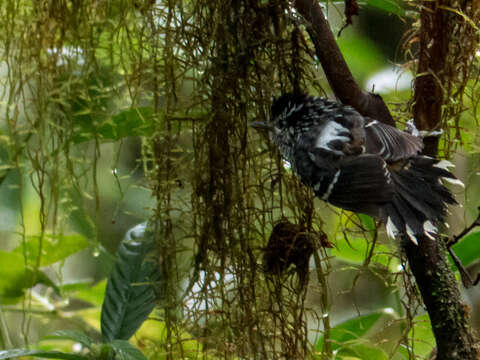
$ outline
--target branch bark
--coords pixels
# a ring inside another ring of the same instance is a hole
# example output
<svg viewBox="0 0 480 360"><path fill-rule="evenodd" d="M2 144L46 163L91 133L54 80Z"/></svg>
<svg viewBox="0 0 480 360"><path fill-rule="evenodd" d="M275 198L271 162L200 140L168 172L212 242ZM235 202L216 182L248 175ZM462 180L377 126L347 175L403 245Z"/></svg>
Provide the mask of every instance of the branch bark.
<svg viewBox="0 0 480 360"><path fill-rule="evenodd" d="M423 237L417 246L407 239L402 239L402 246L430 317L437 345L437 360L457 359L470 360L477 359L477 352L474 339L468 323L468 312L466 306L462 303L456 280L447 260L445 245L442 241L433 241ZM380 96L362 91L354 79L341 53L317 0L296 0L294 4L296 9L307 21L306 27L314 45L319 59L332 89L341 101L352 106L365 116L369 116L388 124L396 126L389 111ZM434 75L442 71L443 63L448 45L448 29L443 11L438 8L438 2L448 0L424 1L421 17L421 51L419 59L419 73L426 72L430 75L416 77L415 108L415 122L420 129L425 130L436 129L441 123L442 89ZM426 138L426 154L433 156L437 155L438 138Z"/></svg>
<svg viewBox="0 0 480 360"><path fill-rule="evenodd" d="M323 15L321 8L318 2L313 0L295 0L294 6L307 22L306 28L311 38L316 50L316 54L321 63L328 81L333 91L340 101L353 107L363 115L380 120L395 127L395 123L387 107L380 96L362 90L354 79L336 42L328 23Z"/></svg>
<svg viewBox="0 0 480 360"><path fill-rule="evenodd" d="M444 359L477 359L479 355L472 332L468 323L468 312L466 306L461 300L457 283L448 263L444 243L423 238L416 247L412 242L406 242L404 249L424 302L430 317L437 345L437 360ZM454 32L456 21L449 16L449 12L441 9L441 7L451 7L447 0L438 0L422 2L420 37L420 50L418 60L418 75L415 80L414 109L414 122L420 130L437 130L441 128L442 112L442 106L445 101L443 93L442 84L446 82L448 52L450 37ZM425 144L424 153L435 158L438 151L438 137L428 137L423 140Z"/></svg>

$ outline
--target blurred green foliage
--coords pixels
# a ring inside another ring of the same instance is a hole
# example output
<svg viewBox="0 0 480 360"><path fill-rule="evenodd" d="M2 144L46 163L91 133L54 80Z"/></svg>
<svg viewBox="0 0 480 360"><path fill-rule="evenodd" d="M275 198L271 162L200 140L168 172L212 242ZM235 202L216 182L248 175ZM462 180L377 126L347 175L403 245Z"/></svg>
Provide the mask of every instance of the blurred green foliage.
<svg viewBox="0 0 480 360"><path fill-rule="evenodd" d="M268 98L288 89L296 74L309 80L300 85L318 92L327 85L313 59L307 33L302 35L303 46L293 43L291 15L275 14L280 19L256 45L236 41L234 49L220 61L218 55L227 44L213 44L215 31L199 34L193 24L209 16L207 2L98 1L70 2L63 7L56 2L7 0L1 6L1 79L4 84L0 125L0 325L0 345L6 349L28 346L49 333L37 350L0 351L0 358L29 356L85 360L87 351L100 357L114 351L119 359L239 358L269 339L262 351L286 350L291 342L316 359L324 359L326 354L338 359L396 359L427 358L435 345L428 318L419 310L416 294L405 288L409 281L396 247L373 219L344 212L339 216L308 193L272 153L262 138L247 132L247 121L268 116ZM310 288L298 290L293 272L270 282L256 264L274 222L283 216L305 223L310 207L315 207L312 230L327 237L334 248L321 248L319 260L310 271ZM175 302L161 302L151 294L146 304L136 291L104 297L109 286L117 289L145 279L135 271L145 268L132 251L117 268L112 252L128 229L152 216L163 224L157 235L161 271L173 285L165 291ZM463 218L471 218L479 201L476 176L480 170L474 159L478 152L479 80L473 77L468 84L464 111L445 125L440 154L462 151L457 175L473 188L465 200ZM378 46L358 26L344 30L338 42L354 75L363 84L390 65ZM224 200L210 180L213 174L239 184L223 183L225 191L235 187L225 202L237 210L235 221L217 228L194 211L199 208L224 214L228 210L214 201ZM100 319L101 304L128 325L127 336L108 335L109 344L102 343ZM476 229L453 248L465 266L477 264L480 252L480 233ZM239 91L220 109L212 109L211 93L219 80L237 84ZM385 16L400 16L410 23L411 19L398 1L367 0L368 5L381 10ZM383 94L403 121L410 87ZM237 126L229 128L217 138L211 135L225 127L211 120L232 105ZM204 243L214 243L223 254L210 262L211 268L199 268ZM215 72L244 64L263 66L264 71L241 73L236 80ZM225 173L218 172L213 146L219 146L221 154L233 158ZM309 73L294 74L271 69L278 65L288 68L302 65ZM237 303L251 294L259 302L241 309ZM220 243L223 229L237 236L227 245ZM237 136L229 148L223 148L220 139ZM270 6L270 1L258 1L258 13ZM131 306L126 312L116 313L123 300ZM298 63L288 57L296 51L303 54ZM331 9L328 21L342 23ZM105 278L112 268L113 284L107 286ZM228 251L237 251L240 257L228 260ZM248 206L240 208L235 201L243 197ZM217 14L207 21L219 22L221 17ZM452 232L462 228L461 224L452 224ZM235 228L234 224L249 224L248 228ZM155 303L159 306L145 323ZM201 238L208 227L209 241ZM404 314L403 305L415 310ZM263 206L267 211L248 212ZM143 322L135 337L126 342ZM471 63L478 68L478 55ZM266 13L283 8L272 6ZM271 55L279 55L272 65Z"/></svg>

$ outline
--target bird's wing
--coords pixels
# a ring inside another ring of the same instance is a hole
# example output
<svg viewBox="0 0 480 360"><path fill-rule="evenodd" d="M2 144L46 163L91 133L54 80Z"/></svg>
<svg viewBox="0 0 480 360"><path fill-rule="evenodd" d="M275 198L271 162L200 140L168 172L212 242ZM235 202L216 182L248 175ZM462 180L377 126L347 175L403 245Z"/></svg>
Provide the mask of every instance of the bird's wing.
<svg viewBox="0 0 480 360"><path fill-rule="evenodd" d="M399 160L406 159L418 154L423 148L423 143L421 138L408 134L388 125L372 119L366 118L366 122L364 126L365 134L365 139L366 153L379 155L388 162L394 162Z"/></svg>
<svg viewBox="0 0 480 360"><path fill-rule="evenodd" d="M296 170L303 182L314 190L316 196L337 206L347 210L378 216L379 205L391 201L394 193L389 171L386 163L379 155L366 154L333 158L331 153L326 150L316 149L310 151L298 149L295 153Z"/></svg>

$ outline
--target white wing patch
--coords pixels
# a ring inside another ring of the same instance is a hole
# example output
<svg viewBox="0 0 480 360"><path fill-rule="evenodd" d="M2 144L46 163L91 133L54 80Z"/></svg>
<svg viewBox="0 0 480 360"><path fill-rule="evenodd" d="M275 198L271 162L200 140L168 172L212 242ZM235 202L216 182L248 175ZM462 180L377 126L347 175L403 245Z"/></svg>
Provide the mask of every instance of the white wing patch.
<svg viewBox="0 0 480 360"><path fill-rule="evenodd" d="M346 143L350 141L350 137L339 135L343 132L350 132L346 128L339 123L334 121L328 121L325 125L318 136L315 145L316 148L321 148L339 154L343 154L341 151L335 150L327 146L330 142L335 140L339 140Z"/></svg>

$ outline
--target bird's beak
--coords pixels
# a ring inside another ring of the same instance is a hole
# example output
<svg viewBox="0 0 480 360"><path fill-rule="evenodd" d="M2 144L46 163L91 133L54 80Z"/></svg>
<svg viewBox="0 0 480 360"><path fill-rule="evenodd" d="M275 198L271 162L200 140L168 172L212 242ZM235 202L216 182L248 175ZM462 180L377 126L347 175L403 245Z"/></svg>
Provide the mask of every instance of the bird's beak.
<svg viewBox="0 0 480 360"><path fill-rule="evenodd" d="M262 121L256 121L252 122L248 125L256 129L261 129L272 130L273 128L273 126Z"/></svg>

